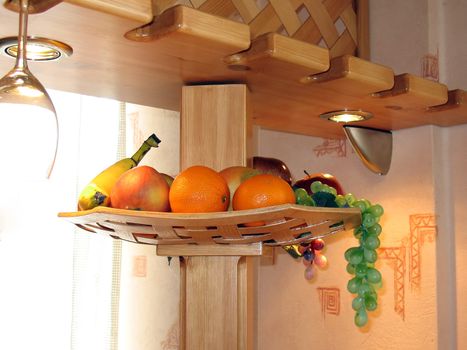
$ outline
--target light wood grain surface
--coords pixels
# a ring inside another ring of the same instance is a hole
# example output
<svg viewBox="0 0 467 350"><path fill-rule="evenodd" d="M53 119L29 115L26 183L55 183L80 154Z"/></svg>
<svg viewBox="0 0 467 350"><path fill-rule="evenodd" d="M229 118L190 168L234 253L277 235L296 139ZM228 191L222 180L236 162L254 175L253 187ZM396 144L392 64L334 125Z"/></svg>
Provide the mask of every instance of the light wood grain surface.
<svg viewBox="0 0 467 350"><path fill-rule="evenodd" d="M253 311L257 285L249 278L258 264L258 260L252 261L253 257L243 258L239 255L235 256L194 256L186 257L181 267L184 288L181 292L181 325L183 337L181 349L193 350L204 349L252 349L256 325L251 317ZM201 164L220 170L233 165L246 165L254 150L250 146L252 125L249 121L248 104L248 92L245 84L231 85L188 86L183 88L182 97L181 126L181 155L180 164L182 169L195 164Z"/></svg>
<svg viewBox="0 0 467 350"><path fill-rule="evenodd" d="M98 11L137 21L144 23L148 23L152 20L153 16L152 0L65 0L66 2L85 7Z"/></svg>
<svg viewBox="0 0 467 350"><path fill-rule="evenodd" d="M250 139L252 125L247 112L248 90L245 84L236 85L222 85L184 86L182 93L183 99L181 119L181 138L185 141L181 144L180 157L181 170L193 165L203 164L219 171L230 166L241 165L246 165L248 161L248 147ZM214 153L211 157L206 157L209 153Z"/></svg>
<svg viewBox="0 0 467 350"><path fill-rule="evenodd" d="M250 26L196 10L177 7L169 9L152 24L141 28L141 22L61 2L48 11L30 17L30 33L65 41L75 49L72 57L56 62L30 64L31 70L46 87L56 89L115 99L172 110L181 110L181 87L186 84L243 82L250 89L250 104L253 123L265 128L328 138L345 138L341 125L321 120L318 115L329 111L343 109L362 109L374 113L373 118L358 125L388 130L395 130L430 124L445 126L467 123L464 98L460 103L448 102L448 87L409 73L391 78L392 70L352 56L343 56L323 63L323 56L331 56L316 46L276 34L267 34L250 45ZM16 35L17 27L17 14L0 7L0 36ZM14 62L0 55L0 69L7 72ZM242 66L247 66L250 70L234 70ZM138 38L137 32L149 34ZM124 39L125 32L132 40ZM389 86L395 80L395 86Z"/></svg>

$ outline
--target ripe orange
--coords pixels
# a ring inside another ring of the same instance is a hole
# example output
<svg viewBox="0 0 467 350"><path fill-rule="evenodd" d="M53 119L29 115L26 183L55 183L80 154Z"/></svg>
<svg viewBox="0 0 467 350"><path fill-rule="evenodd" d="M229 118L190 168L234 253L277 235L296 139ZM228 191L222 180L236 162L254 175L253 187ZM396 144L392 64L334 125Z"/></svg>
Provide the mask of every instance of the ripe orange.
<svg viewBox="0 0 467 350"><path fill-rule="evenodd" d="M230 197L229 189L227 184L223 177L216 171L206 166L192 166L181 172L174 180L170 188L169 199L172 211L180 213L190 213L211 212L226 211L229 205Z"/></svg>
<svg viewBox="0 0 467 350"><path fill-rule="evenodd" d="M233 197L233 209L236 210L252 209L283 204L289 203L294 204L295 202L295 195L290 185L280 177L269 174L261 174L252 177L242 182L236 191ZM252 223L248 223L248 226L255 226L264 225L264 222L256 222Z"/></svg>

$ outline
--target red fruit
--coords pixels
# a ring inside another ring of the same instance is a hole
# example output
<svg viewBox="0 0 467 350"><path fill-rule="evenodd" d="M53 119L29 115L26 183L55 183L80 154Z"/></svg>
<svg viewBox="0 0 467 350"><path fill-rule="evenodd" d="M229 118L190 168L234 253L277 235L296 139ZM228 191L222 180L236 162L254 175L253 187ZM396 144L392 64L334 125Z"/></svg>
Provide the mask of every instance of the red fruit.
<svg viewBox="0 0 467 350"><path fill-rule="evenodd" d="M336 177L330 174L326 173L318 173L308 174L305 170L306 177L302 179L297 181L293 186L295 188L303 188L311 195L311 188L310 190L311 184L315 181L321 181L322 183L335 188L338 194L344 195L345 193L342 188Z"/></svg>
<svg viewBox="0 0 467 350"><path fill-rule="evenodd" d="M318 250L318 251L323 249L325 244L323 240L321 239L316 239L312 241L312 247L314 250Z"/></svg>
<svg viewBox="0 0 467 350"><path fill-rule="evenodd" d="M169 186L165 178L158 171L151 167L147 166L140 166L129 170L122 174L113 188L110 197L112 208L151 211L170 211L169 198Z"/></svg>
<svg viewBox="0 0 467 350"><path fill-rule="evenodd" d="M290 171L286 164L282 161L278 159L274 158L255 156L253 159L253 168L258 170L264 174L270 174L275 175L280 177L284 180L291 185L292 183L292 176Z"/></svg>

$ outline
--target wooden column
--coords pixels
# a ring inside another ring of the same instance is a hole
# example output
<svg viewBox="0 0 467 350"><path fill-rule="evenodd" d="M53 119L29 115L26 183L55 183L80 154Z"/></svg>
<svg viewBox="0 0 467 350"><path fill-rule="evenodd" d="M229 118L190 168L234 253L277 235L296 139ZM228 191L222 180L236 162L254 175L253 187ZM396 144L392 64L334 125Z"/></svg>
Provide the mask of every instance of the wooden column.
<svg viewBox="0 0 467 350"><path fill-rule="evenodd" d="M243 247L226 247L215 245L191 251L189 249L182 254L184 258L181 267L181 300L180 304L181 322L180 348L188 350L211 350L246 349L251 350L255 348L255 316L256 280L255 273L259 257L255 256L261 254L261 247L256 245L247 253ZM248 91L245 85L220 85L188 86L183 88L182 97L181 128L181 170L197 163L219 170L234 165L247 165L254 146L251 121L247 112L248 100Z"/></svg>

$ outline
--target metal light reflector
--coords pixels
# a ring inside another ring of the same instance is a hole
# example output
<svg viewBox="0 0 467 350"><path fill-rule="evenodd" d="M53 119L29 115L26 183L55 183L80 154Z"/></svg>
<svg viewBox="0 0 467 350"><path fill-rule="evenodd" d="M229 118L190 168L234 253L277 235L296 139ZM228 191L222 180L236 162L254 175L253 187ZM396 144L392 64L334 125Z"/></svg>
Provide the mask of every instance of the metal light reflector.
<svg viewBox="0 0 467 350"><path fill-rule="evenodd" d="M33 61L50 61L57 60L64 56L67 57L72 55L73 49L68 45L62 42L56 40L40 37L30 36L27 41L27 59ZM18 50L18 37L6 37L0 39L0 49L2 53L13 58L16 58Z"/></svg>

